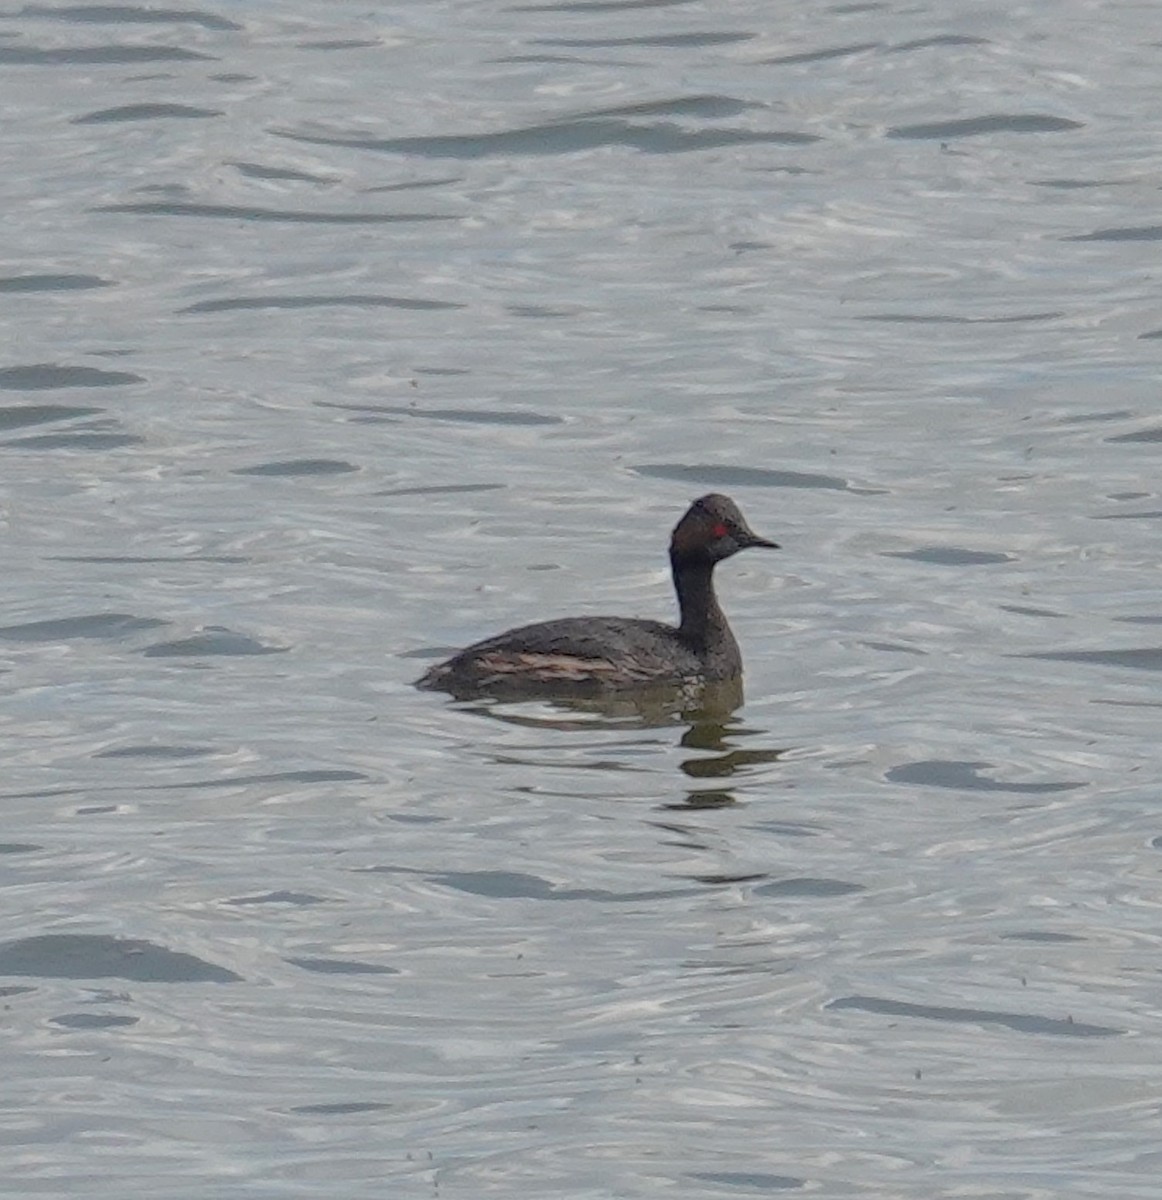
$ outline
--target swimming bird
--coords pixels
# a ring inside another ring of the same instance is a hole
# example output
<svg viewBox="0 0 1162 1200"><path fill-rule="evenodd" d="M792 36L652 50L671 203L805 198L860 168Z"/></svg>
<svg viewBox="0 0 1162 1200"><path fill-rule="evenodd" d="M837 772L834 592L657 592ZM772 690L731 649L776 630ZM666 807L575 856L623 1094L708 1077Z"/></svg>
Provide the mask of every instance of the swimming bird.
<svg viewBox="0 0 1162 1200"><path fill-rule="evenodd" d="M446 691L460 698L483 696L589 695L657 687L685 687L736 679L742 674L741 652L713 590L714 566L742 550L754 547L778 549L778 544L755 534L732 499L711 493L694 501L673 530L669 554L681 618L676 626L650 620L599 616L564 618L522 626L475 643L427 671L415 684L420 688Z"/></svg>

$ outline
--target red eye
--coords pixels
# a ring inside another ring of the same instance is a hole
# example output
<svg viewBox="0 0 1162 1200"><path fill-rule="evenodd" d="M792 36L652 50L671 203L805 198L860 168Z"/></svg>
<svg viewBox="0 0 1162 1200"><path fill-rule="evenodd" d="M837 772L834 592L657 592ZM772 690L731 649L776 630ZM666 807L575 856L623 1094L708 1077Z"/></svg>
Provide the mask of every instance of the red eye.
<svg viewBox="0 0 1162 1200"><path fill-rule="evenodd" d="M719 522L713 528L713 535L717 538L722 538L727 536L729 531L726 524Z"/></svg>

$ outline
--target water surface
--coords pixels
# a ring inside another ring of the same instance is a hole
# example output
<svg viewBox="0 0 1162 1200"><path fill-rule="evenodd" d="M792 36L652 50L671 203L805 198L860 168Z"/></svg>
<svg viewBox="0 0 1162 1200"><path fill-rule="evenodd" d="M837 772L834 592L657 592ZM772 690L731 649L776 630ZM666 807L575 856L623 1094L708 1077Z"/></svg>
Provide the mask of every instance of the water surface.
<svg viewBox="0 0 1162 1200"><path fill-rule="evenodd" d="M1158 234L1157 34L1151 8L1069 2L1001 12L940 3L711 8L681 2L364 5L296 0L284 5L22 5L0 14L7 242L0 268L4 587L0 655L5 684L0 986L6 999L4 1178L21 1196L520 1196L1149 1197L1157 1193L1158 712L1159 314L1151 253ZM666 706L460 705L409 686L434 656L511 624L574 612L668 615L665 538L691 497L726 490L782 553L727 563L720 586L748 665L744 707L683 717Z"/></svg>

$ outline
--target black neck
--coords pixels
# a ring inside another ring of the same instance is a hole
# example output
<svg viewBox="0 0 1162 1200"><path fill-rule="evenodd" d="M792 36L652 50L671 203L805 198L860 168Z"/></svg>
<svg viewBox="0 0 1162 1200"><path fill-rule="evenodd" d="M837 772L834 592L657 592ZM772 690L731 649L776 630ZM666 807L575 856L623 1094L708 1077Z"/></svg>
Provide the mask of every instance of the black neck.
<svg viewBox="0 0 1162 1200"><path fill-rule="evenodd" d="M695 648L705 649L725 634L730 637L725 617L718 604L713 585L713 563L706 559L671 559L673 576L681 614L679 633L683 640Z"/></svg>

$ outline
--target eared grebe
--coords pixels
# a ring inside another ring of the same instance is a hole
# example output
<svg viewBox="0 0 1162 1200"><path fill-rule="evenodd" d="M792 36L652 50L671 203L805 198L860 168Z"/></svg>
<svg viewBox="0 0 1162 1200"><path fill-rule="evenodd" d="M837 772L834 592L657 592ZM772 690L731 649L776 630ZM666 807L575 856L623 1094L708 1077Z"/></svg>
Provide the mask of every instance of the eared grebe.
<svg viewBox="0 0 1162 1200"><path fill-rule="evenodd" d="M696 500L675 527L670 544L670 559L681 619L677 627L653 621L612 617L565 618L516 628L477 643L427 671L416 683L421 688L447 691L458 697L564 694L573 695L599 694L617 690L697 685L739 678L743 670L739 648L714 593L712 574L717 563L748 547L778 548L777 544L753 533L733 500L713 493Z"/></svg>

